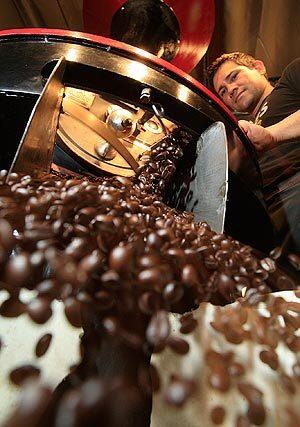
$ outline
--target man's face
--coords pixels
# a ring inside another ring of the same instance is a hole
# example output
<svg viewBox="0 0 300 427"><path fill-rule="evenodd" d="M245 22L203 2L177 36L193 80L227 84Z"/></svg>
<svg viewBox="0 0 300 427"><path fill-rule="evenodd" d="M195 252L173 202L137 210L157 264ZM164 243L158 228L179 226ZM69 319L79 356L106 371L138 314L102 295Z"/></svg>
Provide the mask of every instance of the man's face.
<svg viewBox="0 0 300 427"><path fill-rule="evenodd" d="M234 61L228 60L221 65L217 71L213 79L214 88L220 97L227 106L234 111L245 112L251 113L255 108L263 96L268 82L264 75L265 70L262 61L257 61L258 64L256 68L251 69L245 66L236 64Z"/></svg>

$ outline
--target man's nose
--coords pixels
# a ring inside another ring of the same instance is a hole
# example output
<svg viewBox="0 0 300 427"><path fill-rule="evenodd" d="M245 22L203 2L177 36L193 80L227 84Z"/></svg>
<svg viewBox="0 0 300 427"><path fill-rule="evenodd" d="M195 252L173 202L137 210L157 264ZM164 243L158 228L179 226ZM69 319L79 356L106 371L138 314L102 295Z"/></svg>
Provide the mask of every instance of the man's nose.
<svg viewBox="0 0 300 427"><path fill-rule="evenodd" d="M237 90L237 89L236 85L232 84L230 86L229 84L228 92L231 99L233 99L236 94Z"/></svg>

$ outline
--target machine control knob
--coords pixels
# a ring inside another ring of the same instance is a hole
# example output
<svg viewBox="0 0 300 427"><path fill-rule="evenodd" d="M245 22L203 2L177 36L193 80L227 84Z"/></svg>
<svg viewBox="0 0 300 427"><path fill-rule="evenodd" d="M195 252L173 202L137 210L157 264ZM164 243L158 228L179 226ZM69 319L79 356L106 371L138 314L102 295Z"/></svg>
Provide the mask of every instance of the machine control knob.
<svg viewBox="0 0 300 427"><path fill-rule="evenodd" d="M115 157L117 153L116 152L110 144L106 142L105 142L95 145L94 149L96 153L101 159L108 160L113 160Z"/></svg>
<svg viewBox="0 0 300 427"><path fill-rule="evenodd" d="M133 115L128 111L122 108L117 108L119 109L115 109L108 114L106 121L107 126L116 133L117 137L121 138L128 137L133 133L136 127L136 122Z"/></svg>
<svg viewBox="0 0 300 427"><path fill-rule="evenodd" d="M140 97L140 101L144 104L149 104L151 100L151 89L149 88L144 88L141 93Z"/></svg>

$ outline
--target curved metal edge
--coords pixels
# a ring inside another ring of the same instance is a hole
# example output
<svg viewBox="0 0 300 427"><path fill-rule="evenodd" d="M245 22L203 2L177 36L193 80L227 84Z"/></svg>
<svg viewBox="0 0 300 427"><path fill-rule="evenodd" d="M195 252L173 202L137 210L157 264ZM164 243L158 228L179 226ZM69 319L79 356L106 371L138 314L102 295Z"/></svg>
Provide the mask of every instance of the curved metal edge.
<svg viewBox="0 0 300 427"><path fill-rule="evenodd" d="M114 48L126 54L130 54L131 58L133 56L140 61L146 62L163 72L168 72L184 80L185 84L190 87L191 85L209 100L209 102L215 104L225 117L228 120L238 127L237 121L235 117L222 101L207 88L205 86L182 70L175 66L139 48L133 47L121 42L100 36L93 35L93 34L57 29L33 28L24 28L18 29L4 30L0 31L0 41L8 38L12 38L20 36L37 37L41 36L69 38L77 42L90 42L103 47Z"/></svg>
<svg viewBox="0 0 300 427"><path fill-rule="evenodd" d="M88 42L97 47L105 48L108 50L115 49L122 55L141 62L163 73L169 74L170 77L175 79L188 87L192 90L198 93L221 114L243 143L249 154L252 158L261 180L261 175L258 161L256 153L251 143L239 126L236 118L224 103L213 93L201 83L177 67L143 50L112 39L107 38L86 33L67 30L38 28L20 28L0 31L0 41L14 40L23 37L28 37L29 40L44 37L46 42L51 41L49 38L60 38L64 41L72 41L76 43L83 44Z"/></svg>

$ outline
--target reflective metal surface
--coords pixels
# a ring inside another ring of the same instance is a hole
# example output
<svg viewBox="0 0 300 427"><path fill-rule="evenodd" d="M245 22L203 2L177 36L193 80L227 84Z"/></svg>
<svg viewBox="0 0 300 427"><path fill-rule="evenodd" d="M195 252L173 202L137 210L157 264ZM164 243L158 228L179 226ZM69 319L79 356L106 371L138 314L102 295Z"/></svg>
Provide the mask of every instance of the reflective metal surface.
<svg viewBox="0 0 300 427"><path fill-rule="evenodd" d="M50 172L53 155L55 138L58 120L59 111L62 100L64 88L62 80L65 69L65 59L61 58L54 69L48 81L33 110L9 172L7 179L9 179L10 174L19 172L31 174L33 176L38 176L46 172Z"/></svg>
<svg viewBox="0 0 300 427"><path fill-rule="evenodd" d="M138 103L141 89L147 86L153 89L156 102L163 102L165 106L166 117L176 114L179 121L178 112L184 112L191 128L205 127L215 121L226 121L228 125L236 127L236 123L232 122L226 111L205 93L201 93L193 85L177 76L171 74L168 70L147 61L143 57L133 59L123 53L115 52L109 47L101 46L97 48L71 42L66 38L63 42L57 37L26 37L0 38L0 54L2 60L0 66L0 88L8 90L15 90L33 93L40 93L43 86L43 71L48 64L62 56L73 63L73 69L66 78L66 83L72 83L80 87L88 87L95 90L112 91L118 89L122 95ZM112 73L118 78L113 86L109 78ZM131 91L130 81L134 81L136 89ZM192 113L194 120L188 118ZM176 108L171 105L176 102ZM93 68L83 67L86 65Z"/></svg>
<svg viewBox="0 0 300 427"><path fill-rule="evenodd" d="M87 110L73 102L69 100L65 99L63 102L63 109L66 113L70 114L75 118L81 122L98 134L114 148L122 157L133 170L135 173L139 165L129 150L122 143L117 137L115 133L103 122L100 120L93 114Z"/></svg>
<svg viewBox="0 0 300 427"><path fill-rule="evenodd" d="M221 233L224 231L224 226L228 185L228 164L227 141L226 132L224 124L220 122L216 122L201 134L200 138L197 143L197 156L195 166L196 176L189 189L192 195L187 204L187 210L194 212L196 221L206 221L216 232ZM217 145L214 141L218 141ZM195 204L196 199L198 203Z"/></svg>

